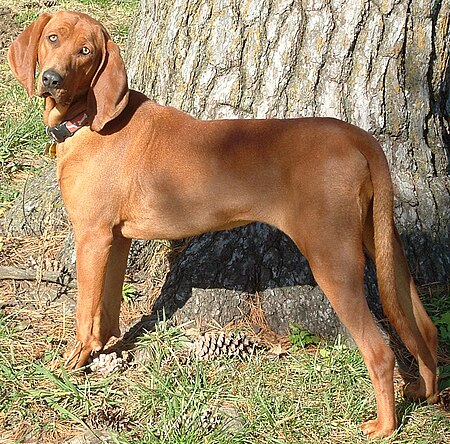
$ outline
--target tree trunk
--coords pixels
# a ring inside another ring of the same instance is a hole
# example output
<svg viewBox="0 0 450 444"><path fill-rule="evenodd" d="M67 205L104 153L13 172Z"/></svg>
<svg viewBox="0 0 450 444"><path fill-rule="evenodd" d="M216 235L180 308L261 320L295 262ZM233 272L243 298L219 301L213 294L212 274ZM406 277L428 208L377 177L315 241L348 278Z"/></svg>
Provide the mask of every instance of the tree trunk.
<svg viewBox="0 0 450 444"><path fill-rule="evenodd" d="M389 0L382 2L366 0L141 0L140 9L130 35L127 57L130 84L160 103L175 106L202 119L223 118L333 116L355 124L374 134L382 144L391 168L396 191L395 213L415 277L421 283L447 280L450 273L449 228L450 208L448 173L450 100L449 95L449 3L445 1ZM340 328L322 295L317 292L306 262L288 239L269 227L258 224L229 232L205 234L192 242L170 273L157 306L177 311L179 318L214 317L224 322L238 313L225 307L225 296L233 299L243 313L250 312L249 293L257 292L270 323L278 330L286 329L289 320L300 322L318 331L326 320L326 332L338 332ZM307 310L311 304L321 316ZM373 290L373 276L368 286ZM208 307L205 298L212 300Z"/></svg>

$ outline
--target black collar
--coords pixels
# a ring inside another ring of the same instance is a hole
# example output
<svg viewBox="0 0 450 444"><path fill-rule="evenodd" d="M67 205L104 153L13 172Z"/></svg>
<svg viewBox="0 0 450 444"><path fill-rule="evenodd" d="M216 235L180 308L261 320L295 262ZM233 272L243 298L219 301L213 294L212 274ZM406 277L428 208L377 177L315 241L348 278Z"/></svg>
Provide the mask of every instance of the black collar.
<svg viewBox="0 0 450 444"><path fill-rule="evenodd" d="M79 129L88 124L88 116L85 111L78 115L72 119L63 122L54 127L47 127L47 134L57 143L61 143L65 141L69 137L73 136Z"/></svg>

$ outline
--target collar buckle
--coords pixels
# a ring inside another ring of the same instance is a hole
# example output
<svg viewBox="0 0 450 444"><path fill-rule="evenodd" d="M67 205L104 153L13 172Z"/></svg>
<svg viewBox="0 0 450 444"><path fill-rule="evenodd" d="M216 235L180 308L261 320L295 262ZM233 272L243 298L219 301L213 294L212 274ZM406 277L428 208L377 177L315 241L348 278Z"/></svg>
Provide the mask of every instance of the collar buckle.
<svg viewBox="0 0 450 444"><path fill-rule="evenodd" d="M68 130L66 126L66 122L64 122L54 127L47 127L46 130L47 134L51 137L53 141L57 143L61 143L65 141L67 138L72 136L73 134Z"/></svg>
<svg viewBox="0 0 450 444"><path fill-rule="evenodd" d="M59 124L54 127L47 127L46 130L47 134L52 138L55 143L61 143L65 141L69 137L73 136L79 129L88 124L88 117L85 111L72 119L63 122Z"/></svg>

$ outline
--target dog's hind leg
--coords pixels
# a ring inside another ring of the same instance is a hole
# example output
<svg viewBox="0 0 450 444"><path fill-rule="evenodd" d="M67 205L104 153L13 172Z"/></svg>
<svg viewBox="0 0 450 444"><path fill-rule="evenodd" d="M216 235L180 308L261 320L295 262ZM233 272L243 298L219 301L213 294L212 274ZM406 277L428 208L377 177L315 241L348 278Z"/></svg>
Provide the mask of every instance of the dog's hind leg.
<svg viewBox="0 0 450 444"><path fill-rule="evenodd" d="M351 215L351 209L345 207L345 211L336 211L333 217L331 208L327 214L322 214L303 220L307 225L303 224L298 230L286 230L308 260L315 278L327 297L338 316L353 338L361 353L368 370L374 388L377 406L377 418L362 425L363 432L372 437L382 437L390 435L395 429L397 424L394 395L393 377L395 358L393 352L385 342L377 326L366 302L364 287L364 269L365 259L363 251L361 220L357 209ZM302 228L308 236L300 236Z"/></svg>
<svg viewBox="0 0 450 444"><path fill-rule="evenodd" d="M347 243L340 246L338 251L322 253L313 252L309 260L315 279L326 295L341 321L352 336L361 353L366 365L374 388L377 405L377 416L375 420L366 422L362 427L363 432L372 437L389 436L395 429L397 423L396 419L393 382L393 375L395 358L393 352L384 341L369 309L365 298L363 281L364 259L362 249L356 245L352 246Z"/></svg>
<svg viewBox="0 0 450 444"><path fill-rule="evenodd" d="M398 231L394 228L393 244L394 256L394 267L397 295L386 295L386 297L396 298L404 316L399 317L389 309L392 303L382 305L385 313L409 351L419 363L419 380L406 388L407 395L413 398L424 400L433 403L437 401L437 381L436 376L437 354L437 329L424 309L412 277L410 273L402 244ZM364 228L364 244L370 256L375 258L375 250L372 218L370 213Z"/></svg>

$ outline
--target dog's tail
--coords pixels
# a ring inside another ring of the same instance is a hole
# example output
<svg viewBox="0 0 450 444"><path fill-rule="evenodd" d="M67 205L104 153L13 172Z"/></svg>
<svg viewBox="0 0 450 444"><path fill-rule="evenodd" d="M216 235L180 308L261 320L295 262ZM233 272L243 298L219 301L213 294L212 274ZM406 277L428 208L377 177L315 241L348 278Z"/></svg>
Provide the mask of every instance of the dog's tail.
<svg viewBox="0 0 450 444"><path fill-rule="evenodd" d="M373 188L373 218L376 271L381 302L385 313L408 349L413 355L417 355L417 342L418 336L413 324L404 311L411 309L412 301L403 301L401 297L405 297L397 286L397 275L407 269L406 257L400 259L406 264L396 263L395 243L402 245L394 224L393 211L394 207L393 186L386 158L379 143L374 138L370 138L372 147L363 152L368 162Z"/></svg>

